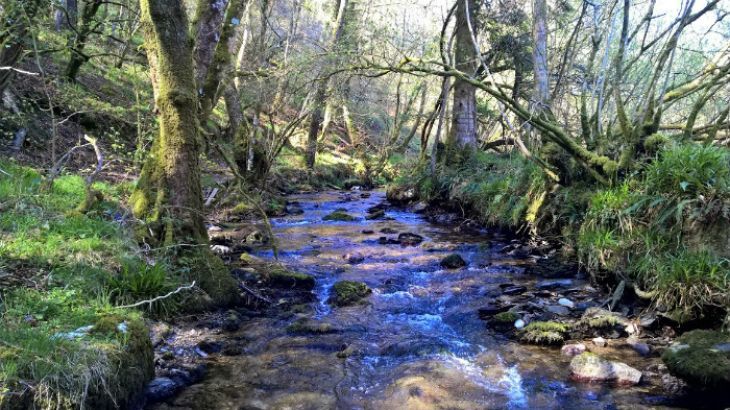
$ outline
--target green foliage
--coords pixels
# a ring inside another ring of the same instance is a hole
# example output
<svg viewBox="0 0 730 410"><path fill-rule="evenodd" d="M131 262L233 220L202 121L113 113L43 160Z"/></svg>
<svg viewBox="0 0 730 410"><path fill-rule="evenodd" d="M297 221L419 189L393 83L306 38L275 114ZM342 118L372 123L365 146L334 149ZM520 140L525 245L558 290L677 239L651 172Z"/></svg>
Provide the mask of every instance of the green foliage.
<svg viewBox="0 0 730 410"><path fill-rule="evenodd" d="M645 175L646 193L652 195L666 195L679 198L687 198L694 199L701 194L707 199L718 197L730 197L730 156L725 148L695 144L686 144L672 147L661 152L659 159L648 166Z"/></svg>
<svg viewBox="0 0 730 410"><path fill-rule="evenodd" d="M33 386L35 393L32 398L25 395L16 396L13 400L22 400L42 408L70 408L84 402L123 401L131 388L139 386L124 379L131 371L142 381L151 375L151 347L147 338L146 344L138 344L134 337L146 336L146 327L141 323L139 314L133 311L117 312L105 298L91 299L79 291L57 288L47 292L25 289L19 289L6 293L0 305L2 312L0 320L0 384L12 391L25 391L24 383ZM124 366L140 366L135 370L120 369L119 357L127 354L131 356ZM122 332L118 327L120 323L125 323L126 329ZM149 369L145 375L135 373L142 369ZM0 395L0 408L4 399ZM114 323L109 321L110 316L114 318Z"/></svg>
<svg viewBox="0 0 730 410"><path fill-rule="evenodd" d="M11 391L26 391L25 385L33 386L33 393L14 397L26 403L21 406L43 408L72 408L86 401L88 406L115 401L122 405L131 391L142 389L141 385L151 374L152 357L146 327L141 323L139 312L116 310L111 302L119 303L117 286L129 294L152 294L157 289L140 260L135 255L138 249L114 218L120 213L116 202L127 188L95 183L94 188L102 192L106 200L82 216L71 212L85 196L84 181L78 176L59 176L49 189L43 190L41 178L37 171L0 159L0 167L11 176L0 175L0 268L11 286L0 286L0 384ZM13 286L29 283L30 278L41 290ZM127 323L128 332L113 331L121 322ZM116 282L118 268L126 280ZM165 271L157 271L152 276L164 278ZM142 281L133 272L144 272Z"/></svg>
<svg viewBox="0 0 730 410"><path fill-rule="evenodd" d="M578 235L579 253L584 263L594 271L603 270L625 272L636 285L653 295L654 303L684 319L702 316L709 306L727 308L730 304L730 292L728 288L728 271L726 234L730 204L730 157L724 148L692 144L669 146L660 152L657 160L647 166L644 173L627 180L621 186L596 192L591 199Z"/></svg>
<svg viewBox="0 0 730 410"><path fill-rule="evenodd" d="M108 287L112 290L112 295L118 304L130 304L142 300L148 300L167 293L172 290L177 283L172 283L168 278L168 267L162 263L158 263L154 265L149 265L138 259L127 259L122 262L122 266L119 273L111 277L108 283ZM153 305L146 305L149 309L153 309L157 312L168 312L175 309L176 300L168 298L160 301Z"/></svg>
<svg viewBox="0 0 730 410"><path fill-rule="evenodd" d="M511 156L488 153L478 151L468 157L462 164L453 167L439 166L436 175L432 175L428 166L424 164L414 169L412 173L401 175L394 183L401 186L412 186L417 188L419 198L428 201L442 200L459 203L462 207L470 209L480 221L492 225L518 228L526 223L530 213L530 205L536 205L545 192L545 183L542 172L535 164L516 155Z"/></svg>

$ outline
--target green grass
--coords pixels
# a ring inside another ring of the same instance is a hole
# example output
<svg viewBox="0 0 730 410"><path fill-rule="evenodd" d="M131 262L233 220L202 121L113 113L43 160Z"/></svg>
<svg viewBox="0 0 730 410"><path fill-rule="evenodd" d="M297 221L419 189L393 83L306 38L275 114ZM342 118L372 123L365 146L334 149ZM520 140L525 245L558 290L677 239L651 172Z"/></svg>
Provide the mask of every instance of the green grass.
<svg viewBox="0 0 730 410"><path fill-rule="evenodd" d="M415 168L410 174L403 174L394 181L396 185L417 187L419 198L426 201L446 201L460 204L463 208L471 211L470 216L487 224L515 228L519 228L528 223L535 223L534 215L542 204L540 199L545 189L544 179L540 170L532 163L518 156L501 155L481 152L476 152L458 167L447 167L439 166L436 175L432 175L427 163Z"/></svg>
<svg viewBox="0 0 730 410"><path fill-rule="evenodd" d="M617 187L597 191L592 196L577 238L579 254L583 262L594 272L602 270L621 272L638 287L652 295L654 305L673 313L674 317L683 320L701 317L718 307L730 312L730 267L726 236L730 223L728 211L730 203L730 157L725 148L688 144L666 147L659 152L656 160L647 166L643 174L634 176Z"/></svg>
<svg viewBox="0 0 730 410"><path fill-rule="evenodd" d="M32 385L34 394L23 398L38 407L74 407L85 401L112 399L124 402L128 387L137 387L148 376L151 360L146 331L139 311L118 309L114 306L163 294L172 285L163 264L149 266L139 258L139 250L127 231L118 220L125 212L117 205L129 187L97 183L94 188L103 193L105 199L86 214L72 212L85 196L84 181L78 176L63 175L57 178L50 189L43 189L41 177L36 171L1 159L0 168L11 175L0 177L0 334L0 405L4 399L2 393L21 390L23 385ZM85 326L91 329L75 337L63 336ZM127 376L140 378L138 383L121 379ZM119 323L125 323L129 331L116 330ZM134 349L137 358L126 356ZM143 368L148 375L134 373ZM121 369L121 365L135 368Z"/></svg>

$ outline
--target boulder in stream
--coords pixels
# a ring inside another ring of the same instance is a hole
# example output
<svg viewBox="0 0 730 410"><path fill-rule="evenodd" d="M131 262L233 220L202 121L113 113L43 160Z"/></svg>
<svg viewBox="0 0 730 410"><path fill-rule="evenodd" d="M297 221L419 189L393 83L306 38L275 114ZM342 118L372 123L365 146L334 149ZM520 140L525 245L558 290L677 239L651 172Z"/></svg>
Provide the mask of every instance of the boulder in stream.
<svg viewBox="0 0 730 410"><path fill-rule="evenodd" d="M333 284L332 293L328 301L329 304L337 306L346 306L358 303L373 292L363 282L347 281L340 281Z"/></svg>
<svg viewBox="0 0 730 410"><path fill-rule="evenodd" d="M585 352L573 358L570 363L571 377L576 380L587 382L613 382L625 385L634 385L640 382L642 375L640 371L624 363L606 360L595 354L589 352Z"/></svg>
<svg viewBox="0 0 730 410"><path fill-rule="evenodd" d="M344 211L340 210L335 210L335 211L323 217L324 222L325 221L353 221L357 219L353 216Z"/></svg>
<svg viewBox="0 0 730 410"><path fill-rule="evenodd" d="M409 246L414 246L419 244L425 239L421 236L413 233L402 233L398 235L398 240L402 245Z"/></svg>
<svg viewBox="0 0 730 410"><path fill-rule="evenodd" d="M730 333L712 330L694 330L682 334L664 353L662 358L671 373L692 385L701 388L730 388Z"/></svg>
<svg viewBox="0 0 730 410"><path fill-rule="evenodd" d="M284 288L292 288L304 290L312 290L316 284L314 278L310 275L287 270L287 269L279 267L274 267L264 275L268 284L273 287Z"/></svg>
<svg viewBox="0 0 730 410"><path fill-rule="evenodd" d="M467 262L458 254L450 254L442 259L440 262L440 266L447 269L458 269L467 266Z"/></svg>
<svg viewBox="0 0 730 410"><path fill-rule="evenodd" d="M561 354L565 356L572 357L579 355L585 352L586 348L585 344L581 343L576 343L572 344L568 344L564 345L561 349Z"/></svg>

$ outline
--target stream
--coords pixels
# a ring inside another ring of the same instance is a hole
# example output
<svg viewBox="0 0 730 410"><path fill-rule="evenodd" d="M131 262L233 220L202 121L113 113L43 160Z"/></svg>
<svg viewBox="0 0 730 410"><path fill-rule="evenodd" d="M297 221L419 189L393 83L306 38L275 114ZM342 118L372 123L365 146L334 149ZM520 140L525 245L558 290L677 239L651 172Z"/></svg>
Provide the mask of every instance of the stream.
<svg viewBox="0 0 730 410"><path fill-rule="evenodd" d="M541 279L524 273L525 267L535 262L532 256L513 257L501 251L511 238L487 231L465 233L456 228L432 224L416 213L388 207L385 220L365 220L367 209L386 200L383 191L367 192L333 192L293 195L287 199L299 205L304 213L271 219L282 263L293 269L316 277L315 300L293 314L256 316L246 320L239 331L226 337L241 345L242 354L232 356L220 355L210 361L208 375L202 382L189 387L172 401L155 408L266 409L571 409L672 408L672 400L657 381L650 378L633 388L571 382L568 367L570 358L562 356L558 348L522 345L491 329L477 314L500 284L511 283L533 289ZM373 291L365 303L347 307L333 307L326 303L335 281L348 280L365 282ZM421 234L425 240L415 247L380 243L379 237L398 237L381 231ZM615 357L643 371L659 364L659 358L644 358L633 352L612 353ZM298 334L286 331L288 326L299 317L324 327L322 332ZM469 266L458 270L443 270L438 261L454 252L464 257ZM340 207L359 219L349 222L323 221L323 217ZM560 276L574 289L589 288L589 283L571 270ZM366 259L353 265L342 257L357 251ZM272 250L256 250L255 255L272 260Z"/></svg>

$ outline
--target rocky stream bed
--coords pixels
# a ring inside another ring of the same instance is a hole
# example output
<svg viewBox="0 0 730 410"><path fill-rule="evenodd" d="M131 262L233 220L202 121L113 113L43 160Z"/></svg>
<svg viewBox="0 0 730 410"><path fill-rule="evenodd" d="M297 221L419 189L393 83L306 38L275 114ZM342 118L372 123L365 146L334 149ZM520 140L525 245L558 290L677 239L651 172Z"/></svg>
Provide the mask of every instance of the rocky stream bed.
<svg viewBox="0 0 730 410"><path fill-rule="evenodd" d="M272 219L279 260L286 269L307 275L281 276L273 267L274 253L270 246L248 248L241 262L236 225L215 229L220 251L228 260L249 296L250 306L154 326L153 341L156 347L157 378L147 387L149 409L539 409L717 408L722 405L688 393L685 384L669 374L659 355L676 337L672 329L634 305L613 304L610 296L593 287L576 265L551 263L556 250L546 243L530 245L443 215L427 218L424 205L402 210L386 205L384 192L332 192L291 195L287 216Z"/></svg>

